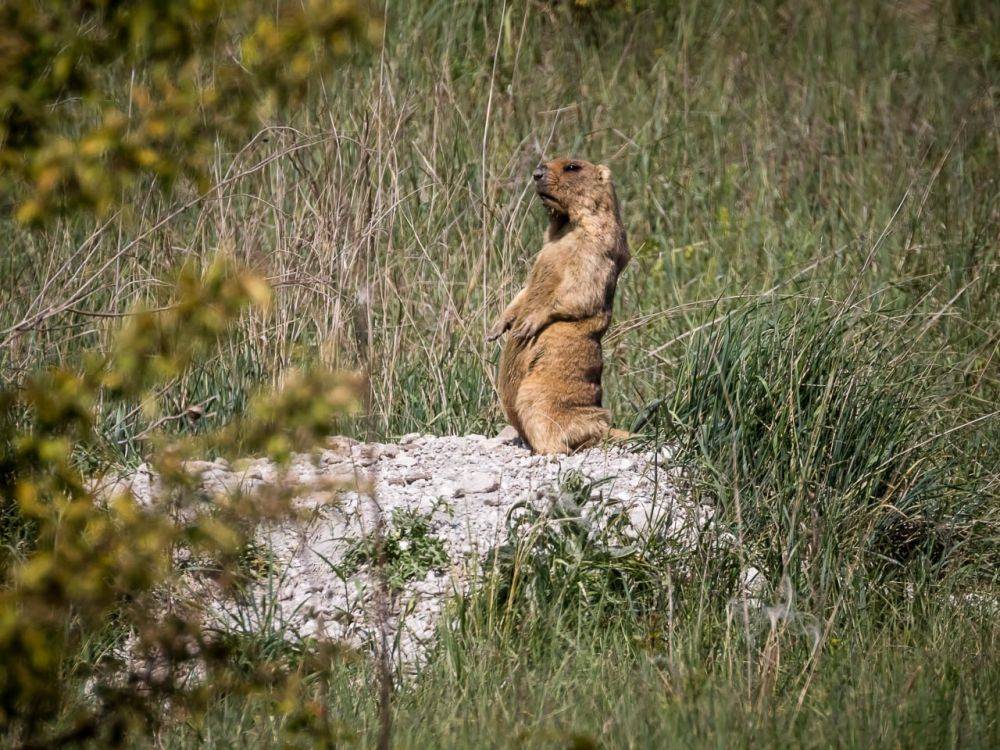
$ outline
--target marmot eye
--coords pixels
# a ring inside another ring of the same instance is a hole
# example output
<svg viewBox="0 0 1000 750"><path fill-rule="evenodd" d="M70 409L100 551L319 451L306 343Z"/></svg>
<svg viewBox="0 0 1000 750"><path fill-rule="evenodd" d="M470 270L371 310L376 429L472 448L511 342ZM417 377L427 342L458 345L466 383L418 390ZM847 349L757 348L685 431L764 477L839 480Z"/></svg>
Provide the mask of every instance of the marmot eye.
<svg viewBox="0 0 1000 750"><path fill-rule="evenodd" d="M564 171L569 172L577 171L580 169L580 165L573 163L565 165Z"/></svg>

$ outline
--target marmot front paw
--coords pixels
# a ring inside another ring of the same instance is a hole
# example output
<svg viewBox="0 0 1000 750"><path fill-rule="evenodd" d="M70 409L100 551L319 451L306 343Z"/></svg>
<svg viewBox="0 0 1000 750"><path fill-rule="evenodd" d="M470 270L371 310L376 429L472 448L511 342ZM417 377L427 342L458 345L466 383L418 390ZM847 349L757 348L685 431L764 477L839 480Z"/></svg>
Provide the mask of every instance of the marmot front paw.
<svg viewBox="0 0 1000 750"><path fill-rule="evenodd" d="M510 321L502 319L493 325L486 335L485 340L488 342L492 342L501 336L510 326Z"/></svg>
<svg viewBox="0 0 1000 750"><path fill-rule="evenodd" d="M537 335L547 322L547 317L539 314L527 316L516 325L511 328L511 334L514 338L521 339L529 339Z"/></svg>

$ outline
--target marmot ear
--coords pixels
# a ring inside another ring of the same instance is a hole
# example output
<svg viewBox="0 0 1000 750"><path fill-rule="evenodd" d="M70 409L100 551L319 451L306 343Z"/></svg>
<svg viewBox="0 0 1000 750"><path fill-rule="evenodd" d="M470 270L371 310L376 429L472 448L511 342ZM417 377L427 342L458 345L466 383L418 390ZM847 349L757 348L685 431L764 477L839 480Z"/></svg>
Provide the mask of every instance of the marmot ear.
<svg viewBox="0 0 1000 750"><path fill-rule="evenodd" d="M599 177L602 182L609 182L611 179L611 171L607 166L603 165L598 165L598 173Z"/></svg>

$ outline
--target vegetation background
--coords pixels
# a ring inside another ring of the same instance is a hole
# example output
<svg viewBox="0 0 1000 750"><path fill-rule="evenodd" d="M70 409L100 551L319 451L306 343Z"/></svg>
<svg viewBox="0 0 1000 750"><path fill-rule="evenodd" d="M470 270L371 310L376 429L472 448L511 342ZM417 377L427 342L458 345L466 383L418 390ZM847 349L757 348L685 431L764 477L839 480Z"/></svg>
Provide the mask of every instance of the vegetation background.
<svg viewBox="0 0 1000 750"><path fill-rule="evenodd" d="M612 167L634 258L620 281L615 325L605 340L607 404L623 427L645 413L647 437L680 441L692 492L718 504L739 540L739 560L707 550L704 560L639 566L625 581L578 550L607 585L604 596L578 598L580 566L568 565L544 605L496 626L496 593L488 586L458 609L461 624L418 680L398 686L393 716L399 746L994 746L1000 744L996 608L1000 370L1000 7L986 0L819 3L804 2L386 2L380 40L312 79L291 106L273 103L259 132L243 140L220 134L194 181L143 172L105 203L30 226L34 213L0 216L8 251L0 259L0 372L14 385L42 366L77 367L87 352L109 352L130 309L170 307L173 280L187 264L207 265L221 247L274 289L268 310L242 313L227 338L158 386L155 413L124 400L96 400L95 439L74 453L79 466L133 465L149 455L151 426L176 436L211 432L245 412L251 393L311 365L368 371L369 414L356 431L386 440L408 432L491 432L503 422L493 390L498 349L482 336L519 285L538 245L544 221L528 179L539 159L573 153ZM157 735L162 747L278 745L286 728L272 699L239 695ZM314 678L345 742L371 745L380 727L377 701L363 687L369 665L339 662ZM749 561L763 570L775 602L769 626L731 608L737 571ZM90 72L121 103L145 72L109 63ZM2 200L12 209L30 199L30 187L13 185ZM69 136L93 123L70 118L58 124ZM545 560L572 558L558 539Z"/></svg>

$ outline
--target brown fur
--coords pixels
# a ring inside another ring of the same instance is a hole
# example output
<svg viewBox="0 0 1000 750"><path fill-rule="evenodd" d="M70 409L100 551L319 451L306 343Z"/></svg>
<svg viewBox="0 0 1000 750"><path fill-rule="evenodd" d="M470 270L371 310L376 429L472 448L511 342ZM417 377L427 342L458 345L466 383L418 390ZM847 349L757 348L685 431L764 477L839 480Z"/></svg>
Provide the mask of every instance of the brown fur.
<svg viewBox="0 0 1000 750"><path fill-rule="evenodd" d="M491 340L511 331L501 356L499 379L501 401L505 414L522 438L538 453L566 453L624 433L610 428L609 412L602 408L601 378L603 367L601 340L609 325L617 279L630 257L609 168L576 159L559 159L541 165L535 173L536 189L550 216L545 242L530 272L526 285L515 297L487 336Z"/></svg>

